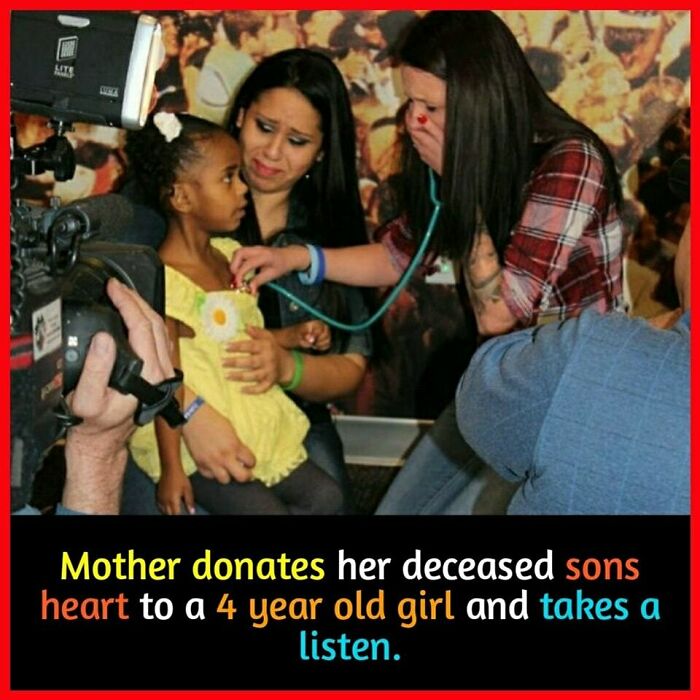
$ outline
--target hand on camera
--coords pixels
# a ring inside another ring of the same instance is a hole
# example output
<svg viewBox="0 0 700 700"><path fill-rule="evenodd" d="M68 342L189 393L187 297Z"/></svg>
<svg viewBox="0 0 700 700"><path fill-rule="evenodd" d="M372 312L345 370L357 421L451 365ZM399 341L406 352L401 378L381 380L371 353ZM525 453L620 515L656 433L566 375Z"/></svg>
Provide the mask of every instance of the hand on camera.
<svg viewBox="0 0 700 700"><path fill-rule="evenodd" d="M73 510L90 513L114 513L118 511L121 485L126 459L126 444L134 429L133 417L137 407L137 401L133 396L121 394L107 385L116 359L116 347L113 339L107 333L98 333L92 339L76 389L66 399L73 414L83 418L83 422L68 431L65 448L66 462L66 480L62 504ZM138 294L115 279L109 279L107 293L123 319L128 331L128 338L133 351L144 361L142 377L155 385L174 374L169 355L169 342L164 322Z"/></svg>

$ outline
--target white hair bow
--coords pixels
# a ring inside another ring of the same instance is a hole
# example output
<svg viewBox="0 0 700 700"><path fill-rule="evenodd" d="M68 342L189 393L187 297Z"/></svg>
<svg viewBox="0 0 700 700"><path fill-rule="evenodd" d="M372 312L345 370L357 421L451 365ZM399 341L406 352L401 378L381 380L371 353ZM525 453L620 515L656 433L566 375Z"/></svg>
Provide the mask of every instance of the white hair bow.
<svg viewBox="0 0 700 700"><path fill-rule="evenodd" d="M153 119L154 124L158 129L168 143L169 143L179 136L183 127L181 122L175 114L162 111L156 114Z"/></svg>

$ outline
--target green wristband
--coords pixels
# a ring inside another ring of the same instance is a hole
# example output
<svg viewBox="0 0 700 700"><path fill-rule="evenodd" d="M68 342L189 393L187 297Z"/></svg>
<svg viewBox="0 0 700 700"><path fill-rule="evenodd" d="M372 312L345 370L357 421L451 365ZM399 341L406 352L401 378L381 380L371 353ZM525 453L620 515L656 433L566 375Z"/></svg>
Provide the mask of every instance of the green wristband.
<svg viewBox="0 0 700 700"><path fill-rule="evenodd" d="M290 381L284 384L282 383L279 384L280 388L287 392L295 391L301 383L303 376L304 363L302 353L295 349L290 351L294 360L294 370L293 375Z"/></svg>

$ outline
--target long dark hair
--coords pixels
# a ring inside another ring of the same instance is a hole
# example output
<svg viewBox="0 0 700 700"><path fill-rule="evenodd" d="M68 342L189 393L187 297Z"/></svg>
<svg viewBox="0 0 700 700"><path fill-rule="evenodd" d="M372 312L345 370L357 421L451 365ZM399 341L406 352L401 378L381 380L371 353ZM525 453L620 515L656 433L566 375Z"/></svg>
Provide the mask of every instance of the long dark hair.
<svg viewBox="0 0 700 700"><path fill-rule="evenodd" d="M434 251L458 259L470 250L479 222L485 223L501 259L514 225L520 217L524 203L523 191L544 148L572 136L581 138L592 144L603 158L609 205L619 205L621 198L620 186L612 156L599 137L553 102L540 85L511 31L497 15L487 11L435 11L418 20L405 35L399 53L401 63L430 73L446 81L447 93L443 170L440 190L444 206L431 247ZM428 194L426 168L409 139L405 138L403 153L404 184L402 203L417 239L422 236L432 208Z"/></svg>
<svg viewBox="0 0 700 700"><path fill-rule="evenodd" d="M291 201L306 213L309 238L325 247L341 247L367 242L358 184L354 123L349 99L342 76L332 61L323 54L306 49L291 49L268 56L254 69L239 89L232 110L228 129L237 140L240 132L235 122L241 109L246 110L264 91L284 87L297 89L321 116L323 159L314 165L306 177L301 178L292 188ZM236 236L244 243L259 243L256 217L246 215ZM249 215L254 213L249 206Z"/></svg>
<svg viewBox="0 0 700 700"><path fill-rule="evenodd" d="M241 86L235 98L228 127L231 134L238 140L240 131L236 121L241 109L246 110L267 90L284 87L297 89L321 116L322 146L324 157L313 165L307 177L302 177L291 190L290 206L303 213L305 218L304 230L296 232L310 241L326 247L343 247L368 243L359 191L359 183L356 166L356 143L354 121L349 97L341 74L331 59L319 52L307 49L290 49L271 55L258 64ZM342 321L349 321L349 315L341 285L325 281L325 312ZM249 195L247 211L235 236L240 242L250 245L262 242L252 196ZM380 324L374 324L371 329L375 359L385 346ZM376 306L375 290L362 289L364 303L371 313ZM334 330L334 334L347 339L347 333Z"/></svg>

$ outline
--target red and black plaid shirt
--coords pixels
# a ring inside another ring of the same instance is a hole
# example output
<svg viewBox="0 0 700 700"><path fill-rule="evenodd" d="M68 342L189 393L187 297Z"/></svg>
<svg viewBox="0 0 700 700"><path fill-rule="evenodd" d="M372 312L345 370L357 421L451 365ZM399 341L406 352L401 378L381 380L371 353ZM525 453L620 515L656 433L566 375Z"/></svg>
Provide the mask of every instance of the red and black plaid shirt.
<svg viewBox="0 0 700 700"><path fill-rule="evenodd" d="M527 197L521 218L514 228L504 255L505 261L501 296L521 328L577 315L585 308L592 307L604 312L622 307L622 272L623 228L615 205L608 207L609 193L604 183L604 163L597 149L591 143L578 139L569 139L558 144L548 151L534 172L527 186ZM406 268L416 248L404 220L400 217L379 230L377 237L386 247L395 265L402 270ZM420 268L424 275L431 272L432 260L427 260Z"/></svg>

